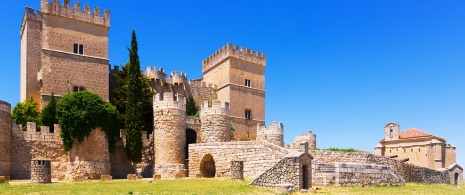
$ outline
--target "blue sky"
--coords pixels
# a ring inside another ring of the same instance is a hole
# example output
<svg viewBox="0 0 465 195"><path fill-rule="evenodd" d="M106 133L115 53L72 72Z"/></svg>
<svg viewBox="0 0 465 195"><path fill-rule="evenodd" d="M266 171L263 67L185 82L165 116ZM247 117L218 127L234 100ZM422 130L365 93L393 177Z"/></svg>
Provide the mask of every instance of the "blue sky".
<svg viewBox="0 0 465 195"><path fill-rule="evenodd" d="M111 65L123 64L129 59L126 47L130 45L131 30L136 29L139 46L139 55L144 71L147 66L161 66L167 71L177 70L187 72L188 79L201 78L201 61L228 42L250 48L267 54L266 81L266 125L274 121L282 121L285 127L285 142L290 143L296 135L306 133L310 128L317 136L317 147L322 148L337 147L346 148L350 147L372 152L374 147L383 136L383 126L390 122L399 122L402 130L414 127L444 138L457 147L457 161L465 167L465 11L465 1L360 1L356 0L346 1L241 1L141 1L115 0L111 1L81 0L81 7L85 4L111 10L111 22L109 48ZM40 0L3 1L2 21L1 44L0 99L15 104L19 101L20 62L20 44L19 33L24 7L40 8Z"/></svg>

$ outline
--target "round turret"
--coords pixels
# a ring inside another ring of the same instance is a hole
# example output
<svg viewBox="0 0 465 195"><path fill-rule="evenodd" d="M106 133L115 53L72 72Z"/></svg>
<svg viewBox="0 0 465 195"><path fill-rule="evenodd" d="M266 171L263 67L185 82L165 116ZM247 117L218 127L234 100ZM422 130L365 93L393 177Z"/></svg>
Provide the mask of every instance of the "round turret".
<svg viewBox="0 0 465 195"><path fill-rule="evenodd" d="M11 168L10 159L10 138L12 125L11 118L11 105L8 103L0 100L0 148L2 148L3 152L0 152L0 168L0 175L7 176L11 175L10 174L10 166Z"/></svg>
<svg viewBox="0 0 465 195"><path fill-rule="evenodd" d="M283 127L282 123L279 123L279 124L275 121L273 121L269 126L267 129L266 126L262 126L259 124L257 124L257 138L255 138L259 141L266 141L282 147L284 146L283 133Z"/></svg>
<svg viewBox="0 0 465 195"><path fill-rule="evenodd" d="M202 103L201 108L200 116L201 122L201 128L199 134L199 143L220 142L226 142L230 141L230 130L229 103L222 104L221 101L213 101L210 107L208 100Z"/></svg>
<svg viewBox="0 0 465 195"><path fill-rule="evenodd" d="M155 94L153 103L154 115L154 149L155 163L154 174L161 175L162 178L186 177L186 169L184 165L185 150L184 149L186 142L186 125L185 121L186 115L185 109L186 103L185 97L180 94L174 94L170 92L166 92L162 94Z"/></svg>
<svg viewBox="0 0 465 195"><path fill-rule="evenodd" d="M154 80L159 80L163 82L164 84L166 78L166 74L164 73L164 69L162 68L158 69L155 65L153 68L149 66L149 67L146 68L146 75L149 79Z"/></svg>
<svg viewBox="0 0 465 195"><path fill-rule="evenodd" d="M172 84L187 84L187 81L186 74L182 72L180 73L177 71L173 72L175 73L171 72L170 75L170 77Z"/></svg>

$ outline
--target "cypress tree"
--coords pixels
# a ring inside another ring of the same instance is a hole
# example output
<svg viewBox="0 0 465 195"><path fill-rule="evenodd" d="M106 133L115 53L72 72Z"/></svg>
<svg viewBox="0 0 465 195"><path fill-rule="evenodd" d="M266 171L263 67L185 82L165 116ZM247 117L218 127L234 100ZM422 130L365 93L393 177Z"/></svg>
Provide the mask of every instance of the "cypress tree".
<svg viewBox="0 0 465 195"><path fill-rule="evenodd" d="M186 108L186 115L189 116L195 116L197 114L198 110L198 109L195 104L196 104L194 99L191 95L190 97L189 95Z"/></svg>
<svg viewBox="0 0 465 195"><path fill-rule="evenodd" d="M47 105L42 111L42 124L43 124L50 127L50 131L53 132L54 132L54 124L58 124L57 112L56 107L56 103L57 103L53 92L52 92L50 100Z"/></svg>
<svg viewBox="0 0 465 195"><path fill-rule="evenodd" d="M126 115L126 146L127 156L130 161L135 162L140 162L142 155L142 143L141 132L143 127L142 106L142 86L140 81L142 74L141 76L140 64L138 54L138 46L136 38L136 34L134 30L132 32L131 48L129 50L129 59L128 78L127 98Z"/></svg>

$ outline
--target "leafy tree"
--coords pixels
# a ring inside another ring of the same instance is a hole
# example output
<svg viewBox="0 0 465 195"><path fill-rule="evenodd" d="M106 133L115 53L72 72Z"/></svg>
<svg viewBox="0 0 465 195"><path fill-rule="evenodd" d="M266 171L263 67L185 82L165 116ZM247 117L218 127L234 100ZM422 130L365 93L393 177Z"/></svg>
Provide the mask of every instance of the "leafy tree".
<svg viewBox="0 0 465 195"><path fill-rule="evenodd" d="M111 103L116 106L119 113L120 128L125 129L126 114L126 110L128 86L127 76L128 74L128 69L130 62L123 66L121 70L113 74L116 80L116 86L113 90L114 97ZM152 90L147 78L141 72L141 80L143 100L142 105L143 108L142 113L144 121L143 125L143 129L151 133L153 130L153 96L155 95L155 91Z"/></svg>
<svg viewBox="0 0 465 195"><path fill-rule="evenodd" d="M25 131L27 130L27 122L36 122L36 130L38 131L40 130L41 122L40 112L38 111L38 107L36 102L31 99L24 102L17 103L13 109L11 116L11 119L18 124L22 124L22 130Z"/></svg>
<svg viewBox="0 0 465 195"><path fill-rule="evenodd" d="M41 116L42 122L43 125L48 126L50 127L50 131L53 132L54 132L54 124L57 124L58 122L57 114L56 109L56 104L57 102L54 96L54 92L53 94L52 92L50 100L45 108L43 108Z"/></svg>
<svg viewBox="0 0 465 195"><path fill-rule="evenodd" d="M194 98L191 96L189 96L188 99L186 107L186 115L189 116L195 116L197 114L198 110L197 106L196 106Z"/></svg>
<svg viewBox="0 0 465 195"><path fill-rule="evenodd" d="M56 105L56 110L60 127L61 127L60 135L63 141L66 151L69 151L73 145L74 139L77 139L79 143L83 142L85 137L89 136L91 131L99 127L104 131L107 136L110 152L115 152L115 144L116 138L119 132L119 126L118 113L115 107L109 103L104 101L99 95L88 91L81 91L83 92L67 93Z"/></svg>
<svg viewBox="0 0 465 195"><path fill-rule="evenodd" d="M128 159L134 162L140 162L142 155L142 144L141 131L143 127L142 108L142 100L143 98L141 81L140 83L141 75L140 64L138 54L138 46L136 38L136 34L134 30L132 32L131 48L129 50L129 55L130 63L128 68L128 72L127 76L128 80L127 95L128 95L126 107L126 121L125 125L126 129L126 147L127 155Z"/></svg>

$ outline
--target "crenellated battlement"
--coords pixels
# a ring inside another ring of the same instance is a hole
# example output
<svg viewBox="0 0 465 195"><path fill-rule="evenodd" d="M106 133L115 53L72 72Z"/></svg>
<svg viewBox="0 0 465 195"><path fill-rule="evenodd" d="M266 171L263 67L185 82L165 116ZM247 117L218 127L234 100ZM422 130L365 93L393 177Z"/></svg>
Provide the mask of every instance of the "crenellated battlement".
<svg viewBox="0 0 465 195"><path fill-rule="evenodd" d="M280 122L273 121L269 126L267 129L266 126L262 126L259 124L257 124L257 137L260 135L283 135L283 124Z"/></svg>
<svg viewBox="0 0 465 195"><path fill-rule="evenodd" d="M41 126L40 131L36 131L36 123L34 122L28 122L27 125L27 129L26 131L22 131L21 125L19 125L15 123L13 123L12 128L12 136L19 140L30 141L36 141L57 142L61 142L62 140L60 136L60 132L61 130L59 125L57 124L54 125L54 132L50 132L50 127L48 126Z"/></svg>
<svg viewBox="0 0 465 195"><path fill-rule="evenodd" d="M221 115L228 115L229 117L230 110L230 106L228 102L221 103L223 102L216 100L211 102L206 101L201 104L201 110L200 115L210 115L214 114Z"/></svg>
<svg viewBox="0 0 465 195"><path fill-rule="evenodd" d="M87 3L82 11L81 6L80 2L75 2L73 7L70 6L70 0L64 0L63 5L60 5L58 0L53 0L50 3L49 0L41 0L41 10L43 14L47 14L60 16L90 23L107 27L110 27L110 11L105 9L102 16L101 8L95 7L92 13L90 7Z"/></svg>
<svg viewBox="0 0 465 195"><path fill-rule="evenodd" d="M182 94L176 93L178 94L174 94L171 92L163 92L165 93L161 93L154 95L153 100L154 110L163 109L176 109L185 111L186 103L186 99Z"/></svg>
<svg viewBox="0 0 465 195"><path fill-rule="evenodd" d="M155 66L152 67L150 66L146 68L145 76L149 78L150 79L156 80L160 80L164 82L166 81L166 75L163 68L159 68L159 69Z"/></svg>
<svg viewBox="0 0 465 195"><path fill-rule="evenodd" d="M204 73L215 67L215 65L229 57L231 57L246 61L264 66L266 65L266 57L265 53L261 53L257 51L251 49L236 45L232 46L231 42L221 48L215 52L210 56L209 57L202 61L202 72Z"/></svg>
<svg viewBox="0 0 465 195"><path fill-rule="evenodd" d="M2 112L6 112L11 114L11 104L10 104L7 102L1 101L0 99L0 111Z"/></svg>
<svg viewBox="0 0 465 195"><path fill-rule="evenodd" d="M186 73L182 72L174 71L176 72L171 72L170 75L170 79L172 84L186 84L187 82L187 77Z"/></svg>

